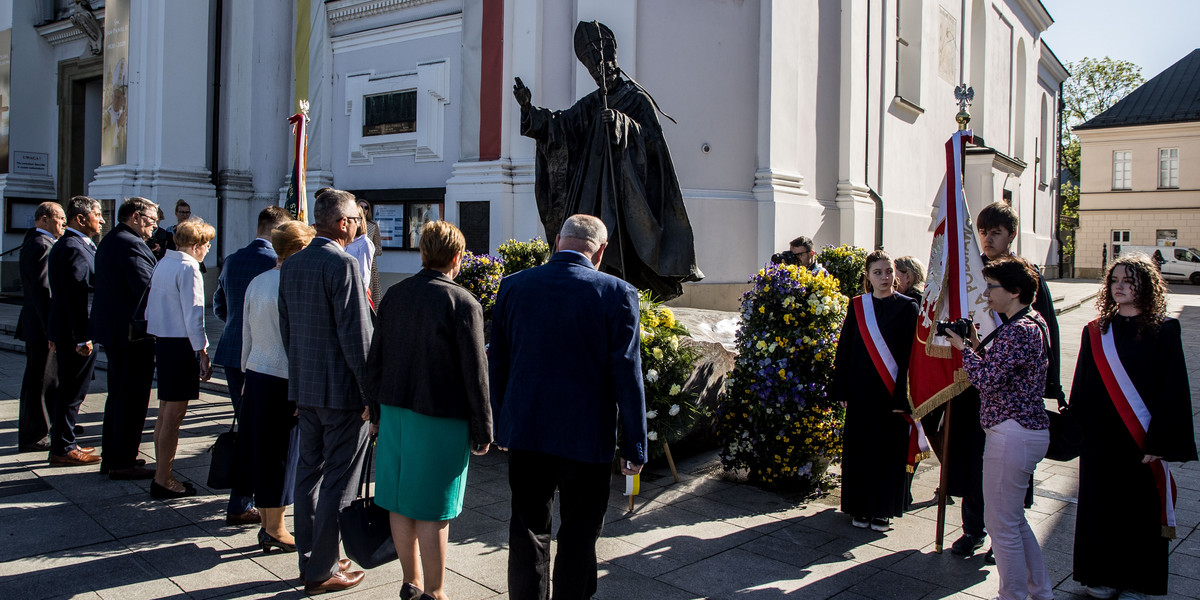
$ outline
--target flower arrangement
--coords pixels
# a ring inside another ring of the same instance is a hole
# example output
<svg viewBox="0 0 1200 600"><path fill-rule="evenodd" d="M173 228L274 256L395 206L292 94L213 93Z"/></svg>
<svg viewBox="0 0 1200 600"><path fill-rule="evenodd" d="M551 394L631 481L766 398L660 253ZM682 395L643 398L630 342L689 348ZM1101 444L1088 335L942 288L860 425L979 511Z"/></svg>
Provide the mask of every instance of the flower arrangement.
<svg viewBox="0 0 1200 600"><path fill-rule="evenodd" d="M741 298L742 325L736 338L739 353L718 405L716 419L721 461L726 471L744 470L750 482L767 487L799 487L811 489L831 483L824 469L830 464L840 462L844 413L839 403L827 399L826 390L830 381L838 336L849 302L832 275L812 275L807 269L785 264L767 265L749 280L752 287Z"/></svg>
<svg viewBox="0 0 1200 600"><path fill-rule="evenodd" d="M844 296L853 297L862 293L862 283L868 251L859 247L848 245L834 246L826 245L817 256L818 260L834 278L838 280L840 291Z"/></svg>
<svg viewBox="0 0 1200 600"><path fill-rule="evenodd" d="M676 320L673 312L667 307L652 300L648 292L640 291L641 354L647 413L647 420L650 458L663 454L662 442L674 443L689 433L698 418L707 414L705 410L697 405L697 394L684 389L684 385L693 372L699 355L695 350L681 343L681 337L689 335L688 330Z"/></svg>
<svg viewBox="0 0 1200 600"><path fill-rule="evenodd" d="M526 242L521 242L511 239L500 245L497 249L504 263L504 275L507 276L522 270L538 266L547 262L551 254L551 249L547 243L539 238L534 238Z"/></svg>
<svg viewBox="0 0 1200 600"><path fill-rule="evenodd" d="M504 262L498 258L485 254L474 254L469 251L464 251L460 271L455 280L477 298L482 306L485 321L490 321L492 310L504 271Z"/></svg>

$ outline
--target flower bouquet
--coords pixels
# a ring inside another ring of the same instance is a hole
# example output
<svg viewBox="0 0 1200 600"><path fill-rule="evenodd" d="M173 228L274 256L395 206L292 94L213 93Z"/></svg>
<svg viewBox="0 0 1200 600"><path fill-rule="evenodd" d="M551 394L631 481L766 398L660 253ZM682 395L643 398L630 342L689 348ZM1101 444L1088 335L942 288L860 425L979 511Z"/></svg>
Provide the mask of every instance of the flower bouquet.
<svg viewBox="0 0 1200 600"><path fill-rule="evenodd" d="M469 251L464 251L460 271L455 280L477 298L483 309L484 321L490 321L492 311L504 271L504 264L502 260L486 254L474 254Z"/></svg>
<svg viewBox="0 0 1200 600"><path fill-rule="evenodd" d="M761 486L811 489L831 483L825 469L830 464L840 462L844 412L839 403L827 399L826 390L831 378L838 336L849 303L834 277L785 264L767 265L749 280L752 287L741 298L742 323L736 339L739 353L718 406L716 419L721 461L727 471L744 472L750 482Z"/></svg>
<svg viewBox="0 0 1200 600"><path fill-rule="evenodd" d="M641 354L645 394L650 458L655 458L664 452L663 442L674 443L686 436L693 428L698 418L707 414L697 403L698 394L683 388L695 369L698 353L682 343L682 337L689 335L688 329L676 321L674 314L669 308L651 300L648 292L640 291Z"/></svg>
<svg viewBox="0 0 1200 600"><path fill-rule="evenodd" d="M817 259L838 282L840 291L843 295L851 298L862 293L862 282L864 273L867 250L859 247L847 245L837 246L826 245L817 256Z"/></svg>
<svg viewBox="0 0 1200 600"><path fill-rule="evenodd" d="M522 270L542 265L547 262L551 254L551 249L547 243L539 238L534 238L526 242L520 242L512 238L499 246L497 250L501 257L504 265L504 277Z"/></svg>

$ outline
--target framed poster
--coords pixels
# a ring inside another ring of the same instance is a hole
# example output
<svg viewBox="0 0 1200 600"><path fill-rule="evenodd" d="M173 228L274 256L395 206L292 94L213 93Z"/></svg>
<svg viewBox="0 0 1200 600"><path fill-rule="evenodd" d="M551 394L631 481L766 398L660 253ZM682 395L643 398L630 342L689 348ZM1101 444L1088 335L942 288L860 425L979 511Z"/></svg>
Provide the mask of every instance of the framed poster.
<svg viewBox="0 0 1200 600"><path fill-rule="evenodd" d="M5 222L5 233L18 233L22 234L35 227L34 215L38 206L47 200L40 199L9 197L4 199L6 207Z"/></svg>
<svg viewBox="0 0 1200 600"><path fill-rule="evenodd" d="M407 188L409 189L351 190L357 199L371 203L374 221L379 228L382 247L386 249L409 250L418 250L420 229L425 223L441 219L444 214L444 204L445 188Z"/></svg>

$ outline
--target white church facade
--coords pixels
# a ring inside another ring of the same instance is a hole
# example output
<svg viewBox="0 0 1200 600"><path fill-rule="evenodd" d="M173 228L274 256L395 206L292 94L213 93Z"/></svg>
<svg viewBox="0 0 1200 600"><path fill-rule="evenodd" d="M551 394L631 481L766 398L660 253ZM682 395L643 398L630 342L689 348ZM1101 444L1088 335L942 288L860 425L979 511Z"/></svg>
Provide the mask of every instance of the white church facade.
<svg viewBox="0 0 1200 600"><path fill-rule="evenodd" d="M596 87L573 53L572 32L580 20L600 20L615 32L620 67L647 89L676 123L661 118L694 232L697 260L706 280L686 286L680 303L707 308L733 309L749 275L796 236L811 236L818 245L847 243L927 259L937 192L944 176L944 143L955 128L954 87L963 81L975 89L971 126L978 142L967 150L965 186L972 213L996 199L1011 202L1022 219L1016 250L1057 276L1058 105L1066 71L1040 37L1054 21L1038 0L300 0L293 2L91 0L91 13L105 34L96 40L70 0L0 0L0 53L9 48L7 79L0 66L1 137L8 156L0 180L6 222L1 249L17 248L30 203L85 193L109 202L140 194L170 208L179 197L190 202L194 214L218 225L218 248L208 260L232 253L253 238L253 217L263 205L280 202L291 163L291 136L286 120L303 97L309 100L308 191L331 185L370 199L387 234L379 265L385 285L420 269L410 230L427 218L444 218L461 225L473 250L493 252L505 240L543 237L534 198L535 141L520 136L520 110L510 91L515 76L531 88L535 105L563 110Z"/></svg>

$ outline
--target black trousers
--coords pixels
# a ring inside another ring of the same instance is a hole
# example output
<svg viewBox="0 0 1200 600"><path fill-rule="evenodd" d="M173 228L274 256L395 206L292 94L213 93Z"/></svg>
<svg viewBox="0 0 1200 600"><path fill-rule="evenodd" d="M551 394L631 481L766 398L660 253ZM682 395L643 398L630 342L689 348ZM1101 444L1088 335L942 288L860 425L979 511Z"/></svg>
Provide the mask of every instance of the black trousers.
<svg viewBox="0 0 1200 600"><path fill-rule="evenodd" d="M27 340L25 345L27 360L23 377L19 405L18 438L19 447L34 444L45 438L49 432L51 408L54 404L57 392L57 369L56 358L49 352L47 339L39 337L33 340Z"/></svg>
<svg viewBox="0 0 1200 600"><path fill-rule="evenodd" d="M512 510L508 574L509 596L512 600L550 600L549 564L553 509L555 490L559 492L561 521L558 533L558 545L553 574L555 600L589 599L595 594L597 587L597 562L595 546L600 535L607 506L612 465L608 463L583 463L538 452L511 450L509 454L509 480L512 493Z"/></svg>
<svg viewBox="0 0 1200 600"><path fill-rule="evenodd" d="M89 390L93 376L97 353L93 351L89 356L81 356L76 350L76 345L69 344L58 344L56 354L59 379L51 425L51 453L60 456L65 455L71 450L77 448L74 430L79 409Z"/></svg>
<svg viewBox="0 0 1200 600"><path fill-rule="evenodd" d="M152 339L133 341L124 347L104 347L108 361L107 377L108 393L105 404L102 434L103 459L101 471L119 470L134 466L144 430L155 366L155 345Z"/></svg>

